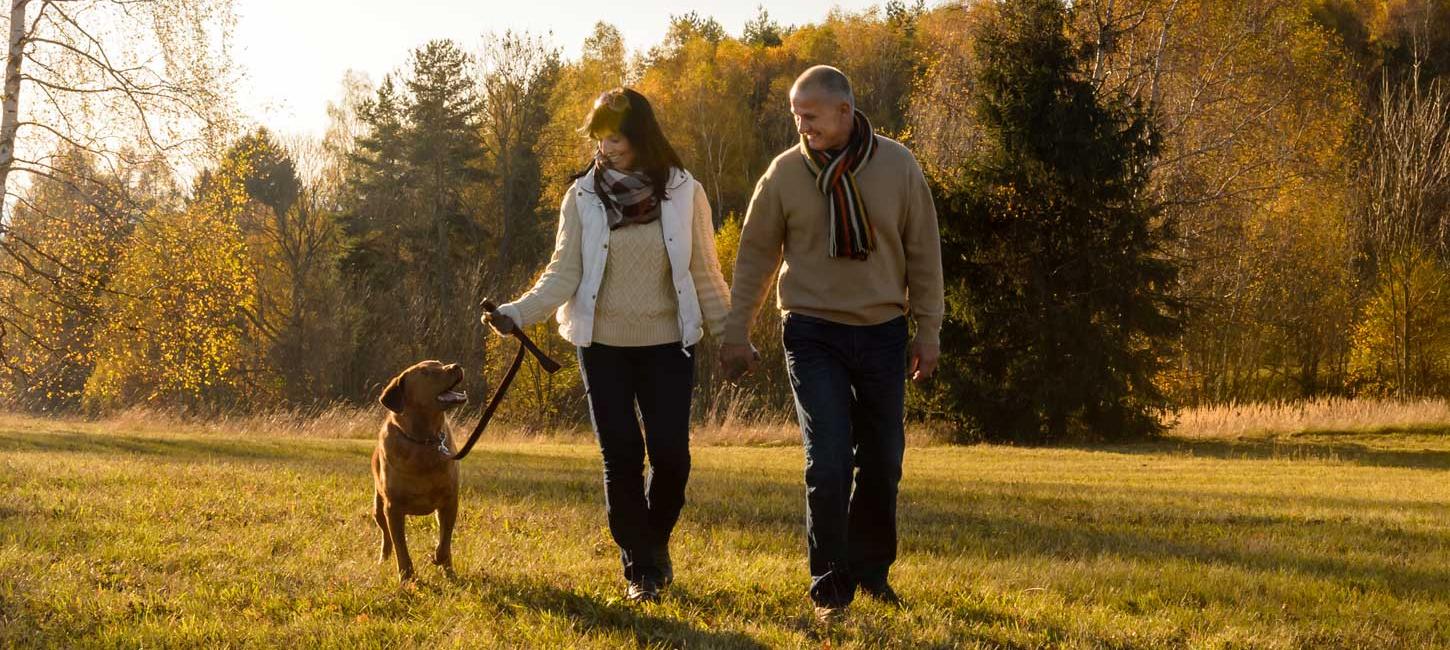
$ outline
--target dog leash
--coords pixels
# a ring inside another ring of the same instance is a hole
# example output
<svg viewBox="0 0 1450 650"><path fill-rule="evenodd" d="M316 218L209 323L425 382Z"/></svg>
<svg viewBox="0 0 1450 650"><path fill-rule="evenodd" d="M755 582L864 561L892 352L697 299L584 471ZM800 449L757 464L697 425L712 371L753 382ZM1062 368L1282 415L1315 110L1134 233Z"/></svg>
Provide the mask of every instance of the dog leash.
<svg viewBox="0 0 1450 650"><path fill-rule="evenodd" d="M462 448L452 456L453 461L462 460L471 450L490 421L521 366L526 354L534 356L544 370L551 374L556 372L562 367L536 346L516 323L510 333L519 343L518 349L506 373L491 398L480 419ZM497 306L490 300L485 299L481 304L482 308L489 313L497 313Z"/></svg>

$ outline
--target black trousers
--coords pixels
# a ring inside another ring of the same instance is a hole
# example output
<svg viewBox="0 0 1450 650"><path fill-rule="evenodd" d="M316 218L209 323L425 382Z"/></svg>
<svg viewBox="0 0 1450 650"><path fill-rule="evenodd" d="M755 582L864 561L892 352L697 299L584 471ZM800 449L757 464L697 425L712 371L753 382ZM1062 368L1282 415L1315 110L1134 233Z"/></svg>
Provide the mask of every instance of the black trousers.
<svg viewBox="0 0 1450 650"><path fill-rule="evenodd" d="M599 344L579 348L580 365L594 428L602 453L607 514L611 534L620 550L626 580L661 579L655 552L665 548L683 507L690 468L689 429L694 372L693 346L688 356L678 343L640 347L616 347ZM646 454L650 470L645 474Z"/></svg>
<svg viewBox="0 0 1450 650"><path fill-rule="evenodd" d="M874 326L852 326L792 313L787 316L783 333L786 359L803 435L806 466L808 544L812 599L819 605L840 606L851 603L858 585L878 588L888 584L888 575L897 553L896 508L904 454L904 409L908 332L905 317Z"/></svg>

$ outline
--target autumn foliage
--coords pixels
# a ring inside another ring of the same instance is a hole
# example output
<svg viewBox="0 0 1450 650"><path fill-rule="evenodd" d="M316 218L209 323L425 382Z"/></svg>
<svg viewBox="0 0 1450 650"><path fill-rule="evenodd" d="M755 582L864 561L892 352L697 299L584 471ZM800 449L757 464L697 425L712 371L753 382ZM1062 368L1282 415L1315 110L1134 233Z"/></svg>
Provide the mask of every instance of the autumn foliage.
<svg viewBox="0 0 1450 650"><path fill-rule="evenodd" d="M1067 56L1053 118L1024 121L1063 129L1013 140L993 107L1017 106L1011 87L990 87L1021 60L991 54L990 26L1027 0L986 0L933 6L892 2L863 13L832 11L813 24L781 25L764 9L737 33L699 13L676 16L661 43L625 43L615 28L599 22L575 59L565 59L547 37L505 31L472 48L448 40L423 43L383 80L349 74L319 139L273 133L263 125L233 130L186 175L136 156L101 156L58 142L46 169L18 188L0 242L0 404L41 411L156 406L212 411L369 402L392 371L425 356L463 362L473 394L483 394L512 350L477 324L479 299L512 297L531 283L551 251L557 209L570 175L587 163L590 145L576 130L598 92L627 83L653 100L667 133L711 198L726 266L755 180L775 154L797 141L786 103L791 80L809 64L832 63L847 72L872 123L912 147L942 195L973 214L1011 221L1013 209L1068 218L1147 219L1136 236L1054 239L1053 231L1005 227L988 232L946 222L948 267L960 270L947 325L949 341L986 324L973 297L988 285L1004 290L997 307L1080 304L1039 293L1045 286L1092 293L1093 282L1032 283L1010 256L1043 251L1077 281L1100 269L1121 289L1151 286L1153 297L1121 306L1174 306L1175 326L1128 326L1135 391L1152 409L1127 408L1104 420L1155 430L1142 414L1183 405L1371 394L1397 396L1450 394L1450 130L1444 78L1450 71L1450 2L1425 0L1372 3L1331 0L1095 0L1041 5L1062 15L1053 37ZM712 349L701 352L698 416L779 419L791 415L774 315L765 314L754 335L767 357L762 371L737 389L716 377ZM964 370L910 395L911 416L978 425L994 402L976 340L944 353ZM583 420L578 377L526 372L505 416L532 427ZM1088 177L1125 179L1113 210L1077 211L1046 193L1069 163L1116 165L1114 174ZM1131 321L1104 302L1053 329L1075 340ZM1053 158L1085 136L1086 128L1122 146L1082 150L1127 152L1116 162ZM1082 398L1082 387L1044 384L1035 399ZM564 360L574 353L542 324L534 337ZM1117 377L1129 358L1104 355L1103 372L1073 377ZM999 357L1003 373L1044 359ZM1003 265L970 266L987 251Z"/></svg>

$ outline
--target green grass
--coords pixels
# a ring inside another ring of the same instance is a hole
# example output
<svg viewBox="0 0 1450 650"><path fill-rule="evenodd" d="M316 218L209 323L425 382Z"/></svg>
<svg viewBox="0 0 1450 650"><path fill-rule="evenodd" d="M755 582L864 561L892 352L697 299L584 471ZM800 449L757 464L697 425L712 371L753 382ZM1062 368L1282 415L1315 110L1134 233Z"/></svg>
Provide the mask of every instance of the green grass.
<svg viewBox="0 0 1450 650"><path fill-rule="evenodd" d="M456 581L425 562L435 539L432 519L413 518L409 533L421 578L413 588L399 587L394 566L375 562L378 534L370 517L369 441L235 436L0 418L0 646L662 647L1379 648L1450 645L1450 439L1443 431L1292 436L1248 441L1186 440L1103 449L911 448L901 498L902 553L893 580L911 606L899 612L858 601L845 625L820 635L808 619L800 448L697 447L687 509L676 538L677 584L657 606L623 603L616 555L605 526L598 454L590 444L482 443L463 464L463 511L455 542Z"/></svg>

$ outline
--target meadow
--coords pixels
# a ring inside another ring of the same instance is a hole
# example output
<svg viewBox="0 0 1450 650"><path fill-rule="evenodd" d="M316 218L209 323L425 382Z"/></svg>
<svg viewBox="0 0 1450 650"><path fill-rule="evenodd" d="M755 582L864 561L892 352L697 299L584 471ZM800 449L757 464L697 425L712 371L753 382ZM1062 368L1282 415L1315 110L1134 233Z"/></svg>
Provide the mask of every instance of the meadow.
<svg viewBox="0 0 1450 650"><path fill-rule="evenodd" d="M656 606L624 603L616 554L605 527L598 453L586 437L492 436L463 463L463 509L454 548L457 577L451 580L424 561L436 537L432 518L411 519L410 540L421 578L401 587L393 564L379 564L367 464L374 413L324 419L311 428L248 419L224 426L142 417L89 421L0 416L0 647L539 647L788 648L792 647L1171 648L1407 648L1450 645L1450 422L1443 402L1393 409L1351 405L1186 413L1177 432L1159 442L1101 447L945 446L918 438L907 454L901 504L901 557L892 576L908 607L897 611L860 599L843 625L824 632L813 624L807 599L800 450L786 435L752 445L718 444L707 428L695 450L689 502L673 547L679 580Z"/></svg>

